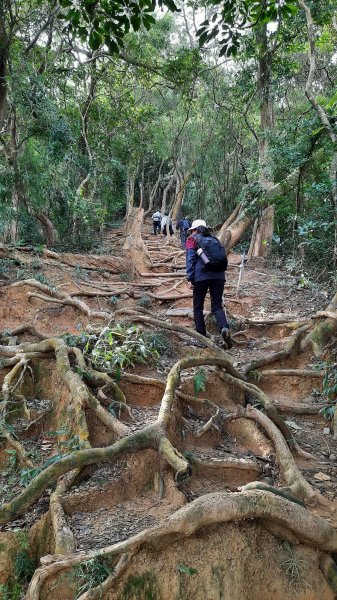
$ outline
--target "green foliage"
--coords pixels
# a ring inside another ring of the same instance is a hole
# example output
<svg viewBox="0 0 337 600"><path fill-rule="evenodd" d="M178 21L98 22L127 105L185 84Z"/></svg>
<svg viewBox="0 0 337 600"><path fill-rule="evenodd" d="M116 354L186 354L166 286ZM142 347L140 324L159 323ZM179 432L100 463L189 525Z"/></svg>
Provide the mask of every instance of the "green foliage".
<svg viewBox="0 0 337 600"><path fill-rule="evenodd" d="M292 588L295 590L300 590L306 587L306 583L304 577L305 569L306 565L306 561L300 558L290 543L286 541L282 541L282 549L284 557L281 562L281 566L285 574L288 578L291 589Z"/></svg>
<svg viewBox="0 0 337 600"><path fill-rule="evenodd" d="M105 327L99 335L89 335L85 348L85 352L95 368L109 373L113 372L118 374L120 370L134 366L139 363L144 364L148 364L158 359L159 354L153 341L142 334L142 329L136 326L125 327L119 324L113 328Z"/></svg>
<svg viewBox="0 0 337 600"><path fill-rule="evenodd" d="M196 397L198 397L201 391L204 392L205 390L206 374L205 370L202 368L195 373L193 377L194 391Z"/></svg>
<svg viewBox="0 0 337 600"><path fill-rule="evenodd" d="M0 592L2 600L20 600L23 598L24 590L29 582L37 566L35 561L32 557L29 546L29 540L26 532L20 531L15 533L17 545L11 556L14 564L14 574L10 576L8 583L0 585Z"/></svg>
<svg viewBox="0 0 337 600"><path fill-rule="evenodd" d="M82 563L75 568L76 590L76 594L75 598L79 598L81 595L95 587L100 586L106 578L110 576L113 571L104 559L100 558L95 558L93 559Z"/></svg>
<svg viewBox="0 0 337 600"><path fill-rule="evenodd" d="M181 574L182 573L189 575L193 575L198 573L198 571L196 568L185 566L187 565L181 564L178 566L178 570Z"/></svg>

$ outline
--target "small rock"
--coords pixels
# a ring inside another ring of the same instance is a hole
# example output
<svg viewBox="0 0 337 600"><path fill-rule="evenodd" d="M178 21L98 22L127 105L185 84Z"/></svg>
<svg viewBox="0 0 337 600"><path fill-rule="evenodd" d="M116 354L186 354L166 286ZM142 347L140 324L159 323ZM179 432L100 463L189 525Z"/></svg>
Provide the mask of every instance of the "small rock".
<svg viewBox="0 0 337 600"><path fill-rule="evenodd" d="M323 435L330 435L330 428L327 427L323 429Z"/></svg>
<svg viewBox="0 0 337 600"><path fill-rule="evenodd" d="M314 475L314 479L320 481L328 481L332 478L330 476L325 474L326 473L319 472Z"/></svg>
<svg viewBox="0 0 337 600"><path fill-rule="evenodd" d="M337 456L335 455L337 454L331 453L329 456L329 460L332 461L336 461Z"/></svg>

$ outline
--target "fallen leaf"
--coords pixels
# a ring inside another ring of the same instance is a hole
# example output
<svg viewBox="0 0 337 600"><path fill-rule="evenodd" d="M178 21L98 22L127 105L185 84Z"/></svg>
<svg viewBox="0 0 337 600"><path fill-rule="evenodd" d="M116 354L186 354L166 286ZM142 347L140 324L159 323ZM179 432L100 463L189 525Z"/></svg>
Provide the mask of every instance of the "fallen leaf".
<svg viewBox="0 0 337 600"><path fill-rule="evenodd" d="M321 472L319 472L314 475L314 478L319 481L327 481L331 480L331 477Z"/></svg>

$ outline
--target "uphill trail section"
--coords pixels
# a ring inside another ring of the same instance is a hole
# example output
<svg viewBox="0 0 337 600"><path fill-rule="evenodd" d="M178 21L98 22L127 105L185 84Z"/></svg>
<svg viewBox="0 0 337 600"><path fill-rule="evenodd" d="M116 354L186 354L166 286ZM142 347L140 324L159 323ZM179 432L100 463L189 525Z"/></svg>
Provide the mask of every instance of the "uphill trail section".
<svg viewBox="0 0 337 600"><path fill-rule="evenodd" d="M185 282L185 254L177 237L153 236L150 223L134 212L126 227L107 230L100 255L59 254L44 250L1 248L1 280L0 337L1 421L0 594L3 598L147 600L196 599L265 600L297 597L302 600L332 600L336 593L336 569L333 556L337 551L337 440L327 389L333 379L336 350L336 337L321 334L329 319L334 324L335 305L328 290L307 284L257 258L243 265L239 254L230 253L224 299L233 337L233 348L224 348L206 301L207 339L194 332L191 292Z"/></svg>

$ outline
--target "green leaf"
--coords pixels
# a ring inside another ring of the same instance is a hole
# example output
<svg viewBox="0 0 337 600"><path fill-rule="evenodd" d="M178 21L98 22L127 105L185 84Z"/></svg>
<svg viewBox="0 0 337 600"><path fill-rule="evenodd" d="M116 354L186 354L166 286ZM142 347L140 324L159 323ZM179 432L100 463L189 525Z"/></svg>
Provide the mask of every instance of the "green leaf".
<svg viewBox="0 0 337 600"><path fill-rule="evenodd" d="M193 379L195 395L198 396L201 391L205 391L205 384L206 374L204 370L205 369L201 369L194 375Z"/></svg>
<svg viewBox="0 0 337 600"><path fill-rule="evenodd" d="M91 32L89 38L89 45L92 50L96 50L99 48L103 41L103 37L100 33L95 30Z"/></svg>
<svg viewBox="0 0 337 600"><path fill-rule="evenodd" d="M198 571L196 568L185 566L187 565L181 564L178 566L178 570L180 573L184 573L189 575L193 575L198 573Z"/></svg>

